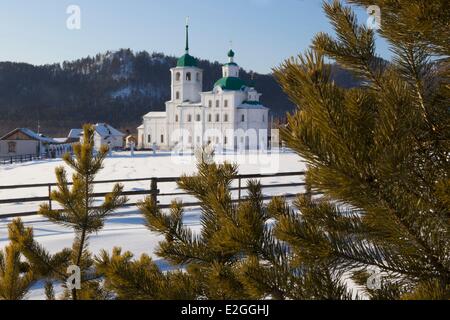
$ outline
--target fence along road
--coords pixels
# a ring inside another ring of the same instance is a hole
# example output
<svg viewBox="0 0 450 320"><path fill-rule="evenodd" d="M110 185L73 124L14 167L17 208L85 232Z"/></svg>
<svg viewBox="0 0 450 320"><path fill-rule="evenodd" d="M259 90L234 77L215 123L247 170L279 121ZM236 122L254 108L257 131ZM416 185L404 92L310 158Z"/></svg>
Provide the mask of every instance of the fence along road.
<svg viewBox="0 0 450 320"><path fill-rule="evenodd" d="M50 195L53 189L57 186L56 183L45 183L43 184L31 184L0 186L0 219L31 216L37 215L37 211L40 203L47 202L51 208L56 204L50 199ZM238 202L244 198L247 190L246 183L249 179L257 179L261 181L263 191L271 189L270 195L264 194L265 201L275 196L282 196L286 198L294 198L298 194L302 192L305 186L304 179L305 171L299 171L297 172L288 172L269 174L257 174L237 175L231 188L234 195L234 201ZM130 197L134 197L141 196L135 201L130 201L123 207L134 207L147 196L152 196L159 204L160 208L169 208L171 200L178 197L190 195L175 188L162 188L170 190L167 192L161 192L160 188L167 184L173 184L179 181L180 177L163 177L159 178L154 177L150 178L128 179L94 181L94 185L111 185L117 183L127 184L132 183L147 183L148 188L136 187L124 189L123 195ZM21 190L39 189L46 189L46 195L33 197L29 196L5 199L1 197L2 191L9 190L17 191L17 195L22 194ZM283 183L271 181L268 185L262 181L268 178L282 178L284 177L296 177L295 182L291 181ZM13 205L15 209L28 208L31 206L33 209L28 211L9 213L2 209L2 205L8 205L9 209ZM183 207L197 207L201 204L197 201L187 202L183 201ZM94 194L95 198L100 199L109 193L107 192L99 192ZM160 200L169 199L164 202ZM274 190L278 191L274 194Z"/></svg>

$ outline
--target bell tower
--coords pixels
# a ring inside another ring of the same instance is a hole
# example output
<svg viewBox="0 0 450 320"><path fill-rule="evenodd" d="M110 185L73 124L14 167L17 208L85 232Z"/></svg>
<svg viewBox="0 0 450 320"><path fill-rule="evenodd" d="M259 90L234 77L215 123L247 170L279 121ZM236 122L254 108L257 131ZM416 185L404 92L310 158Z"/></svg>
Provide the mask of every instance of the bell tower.
<svg viewBox="0 0 450 320"><path fill-rule="evenodd" d="M178 59L176 67L171 69L172 81L172 101L177 103L190 102L200 102L201 98L200 95L203 85L203 71L198 66L198 62L196 58L190 55L189 50L189 22L186 18L186 36L185 54Z"/></svg>
<svg viewBox="0 0 450 320"><path fill-rule="evenodd" d="M229 60L222 68L223 74L223 78L228 78L230 77L235 78L239 78L239 72L240 68L237 63L234 62L235 52L231 49L230 49L227 55L228 55Z"/></svg>

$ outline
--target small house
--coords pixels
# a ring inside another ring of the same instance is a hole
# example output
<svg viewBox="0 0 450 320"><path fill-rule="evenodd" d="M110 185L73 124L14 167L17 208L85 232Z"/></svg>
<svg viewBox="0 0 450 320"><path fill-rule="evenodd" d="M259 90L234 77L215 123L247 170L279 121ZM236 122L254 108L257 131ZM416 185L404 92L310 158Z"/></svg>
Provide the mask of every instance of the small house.
<svg viewBox="0 0 450 320"><path fill-rule="evenodd" d="M101 146L105 145L109 146L110 150L120 150L124 148L124 142L125 134L121 132L109 125L105 123L98 123L95 125L94 140L94 147L96 151L100 150ZM81 140L83 137L83 133L81 133Z"/></svg>
<svg viewBox="0 0 450 320"><path fill-rule="evenodd" d="M50 149L54 148L60 145L57 141L42 134L37 133L27 128L17 128L0 138L0 158L23 157L34 157L44 155L48 153Z"/></svg>

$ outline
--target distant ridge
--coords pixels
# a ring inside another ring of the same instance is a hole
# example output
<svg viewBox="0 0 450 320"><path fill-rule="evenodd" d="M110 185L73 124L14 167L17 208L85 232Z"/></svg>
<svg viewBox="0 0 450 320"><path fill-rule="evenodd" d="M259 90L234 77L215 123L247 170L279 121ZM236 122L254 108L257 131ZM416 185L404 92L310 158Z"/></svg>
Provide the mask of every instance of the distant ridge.
<svg viewBox="0 0 450 320"><path fill-rule="evenodd" d="M133 52L127 48L73 61L56 64L38 66L22 63L0 62L0 135L18 127L27 127L36 130L39 122L42 131L48 134L64 136L73 128L78 128L83 122L106 122L120 129L133 131L141 121L141 116L148 112L164 110L164 102L170 98L170 76L169 69L176 65L176 57L168 56L161 53ZM263 75L242 70L241 78L246 81L253 81L256 87L263 95L261 101L270 108L274 116L283 116L294 107L279 87L272 75ZM216 80L221 77L221 63L200 60L199 67L204 69L204 90L210 90ZM346 72L334 67L334 77L338 84L350 88L359 84Z"/></svg>

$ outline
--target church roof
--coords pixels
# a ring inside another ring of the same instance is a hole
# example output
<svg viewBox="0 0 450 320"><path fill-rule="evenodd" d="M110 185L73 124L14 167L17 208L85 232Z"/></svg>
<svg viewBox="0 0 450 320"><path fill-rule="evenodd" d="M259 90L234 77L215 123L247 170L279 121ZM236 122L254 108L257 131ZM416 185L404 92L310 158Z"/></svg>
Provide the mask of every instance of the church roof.
<svg viewBox="0 0 450 320"><path fill-rule="evenodd" d="M246 83L241 79L236 77L225 77L220 79L215 83L214 87L220 86L223 90L226 90L237 91L243 89L241 88L246 87Z"/></svg>
<svg viewBox="0 0 450 320"><path fill-rule="evenodd" d="M197 59L187 53L186 54L179 58L177 62L177 67L197 67L198 63Z"/></svg>
<svg viewBox="0 0 450 320"><path fill-rule="evenodd" d="M261 102L257 101L250 101L246 100L248 101L244 101L241 106L238 106L237 109L268 109L262 105Z"/></svg>
<svg viewBox="0 0 450 320"><path fill-rule="evenodd" d="M165 111L161 112L150 112L145 115L144 116L144 117L149 118L149 117L158 118L166 117L167 115Z"/></svg>

